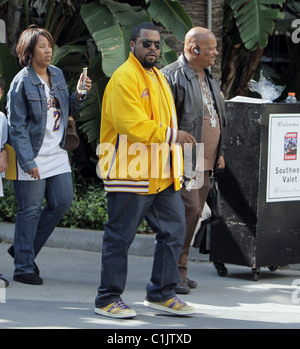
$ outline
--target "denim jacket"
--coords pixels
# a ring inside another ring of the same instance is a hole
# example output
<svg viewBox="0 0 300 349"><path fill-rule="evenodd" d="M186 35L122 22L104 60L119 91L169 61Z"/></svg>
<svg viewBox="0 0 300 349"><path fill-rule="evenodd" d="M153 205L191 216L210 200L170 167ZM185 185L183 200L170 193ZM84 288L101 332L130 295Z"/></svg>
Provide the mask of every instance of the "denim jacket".
<svg viewBox="0 0 300 349"><path fill-rule="evenodd" d="M9 138L12 146L16 153L18 161L22 169L26 172L37 166L34 159L38 154L44 138L47 120L47 100L44 87L40 79L31 66L24 68L16 75L11 84L7 97L7 105L6 105L9 129ZM48 68L51 84L55 95L58 99L60 105L62 118L61 124L64 128L64 133L59 147L63 148L65 141L68 116L73 115L80 108L82 101L77 99L76 94L76 90L70 97L68 88L63 73L59 68L50 65Z"/></svg>

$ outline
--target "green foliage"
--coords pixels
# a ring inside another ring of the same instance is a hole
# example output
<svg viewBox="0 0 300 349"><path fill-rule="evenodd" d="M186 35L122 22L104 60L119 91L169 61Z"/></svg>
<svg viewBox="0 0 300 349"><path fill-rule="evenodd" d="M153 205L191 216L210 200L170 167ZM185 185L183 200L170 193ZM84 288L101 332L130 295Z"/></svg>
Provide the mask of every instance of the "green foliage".
<svg viewBox="0 0 300 349"><path fill-rule="evenodd" d="M104 190L101 185L95 185L84 188L78 185L75 189L74 199L72 205L59 224L60 227L74 228L102 230L107 218L106 198ZM4 197L0 199L0 220L14 223L17 210L17 204L14 193L12 182L4 180Z"/></svg>
<svg viewBox="0 0 300 349"><path fill-rule="evenodd" d="M1 106L0 110L4 112L5 108L4 107L6 103L5 98L7 92L9 88L10 83L13 78L18 71L17 63L16 62L13 55L10 52L8 46L4 43L0 43L0 73L3 77L5 81L5 85L4 96L1 101Z"/></svg>
<svg viewBox="0 0 300 349"><path fill-rule="evenodd" d="M249 1L239 0L226 0L226 2L233 10L240 36L245 46L249 50L254 50L258 48L264 48L268 42L268 36L273 33L274 25L275 21L280 18L284 18L278 7L282 6L285 0L253 0Z"/></svg>
<svg viewBox="0 0 300 349"><path fill-rule="evenodd" d="M118 67L128 58L130 45L129 46L131 30L137 24L143 22L158 21L169 29L173 29L175 35L179 40L183 40L186 32L192 27L192 23L184 9L177 0L166 0L162 2L153 1L147 11L139 6L131 6L127 3L120 3L116 1L108 0L102 0L84 4L81 8L80 13L85 24L97 47L97 51L91 61L90 59L89 71L96 72L91 77L96 86L94 97L87 101L84 108L81 113L79 129L87 135L89 142L96 144L99 137L100 122L101 114L101 103L104 90L109 78ZM176 60L177 56L175 52L169 48L163 39L162 64L166 65Z"/></svg>
<svg viewBox="0 0 300 349"><path fill-rule="evenodd" d="M22 12L20 32L27 28L30 24L36 24L50 31L56 44L51 63L62 69L66 78L70 91L74 91L79 76L83 67L88 67L88 74L93 82L93 87L87 95L87 99L79 113L81 118L74 114L80 132L87 141L92 144L92 148L96 151L100 128L102 98L106 85L115 69L127 59L129 52L129 36L134 25L145 21L158 23L169 30L173 30L175 37L179 40L183 41L185 33L192 27L192 23L185 11L178 0L146 0L146 6L131 6L129 1L97 0L93 1L85 0L62 0L38 1L28 0L18 9ZM100 184L91 186L86 185L79 188L77 183L75 187L75 196L72 206L61 221L60 226L73 228L102 229L107 217L105 193ZM0 74L3 74L6 81L6 93L12 79L21 67L17 66L12 44L18 38L12 38L11 53L8 44L0 44ZM0 220L14 222L17 209L17 206L12 186L9 181L5 181L5 197L0 199ZM176 52L170 49L163 39L163 46L161 64L166 65L177 59ZM138 230L145 232L151 231L144 219ZM0 0L0 7L9 1Z"/></svg>
<svg viewBox="0 0 300 349"><path fill-rule="evenodd" d="M0 197L0 221L13 222L14 224L17 210L17 204L12 183L11 181L6 181L4 178L3 182L4 192L4 197Z"/></svg>
<svg viewBox="0 0 300 349"><path fill-rule="evenodd" d="M105 193L102 186L88 186L86 190L83 190L79 192L75 191L74 198L72 205L59 224L59 226L63 227L72 228L77 228L97 230L103 230L104 224L107 220L106 198Z"/></svg>
<svg viewBox="0 0 300 349"><path fill-rule="evenodd" d="M22 9L21 31L27 28L29 24L34 23L49 30L53 36L56 44L51 63L62 69L65 75L70 91L74 90L79 76L83 67L88 67L88 74L93 82L93 86L82 109L78 115L73 115L77 122L78 127L95 151L99 137L102 101L103 92L111 75L128 57L130 45L129 40L132 27L141 22L158 22L169 30L173 29L175 37L182 41L186 32L192 27L192 23L185 11L178 0L158 0L146 1L147 5L142 6L131 6L129 1L97 0L93 1L81 0L40 1L26 0ZM11 72L11 76L6 76L7 87L16 73L15 60L11 54L9 59L5 59L8 49L8 45L2 44L6 47L0 48L0 71ZM161 64L166 65L177 59L176 52L170 49L163 39L163 46ZM5 64L5 68L1 68L1 64ZM0 1L0 6L6 2Z"/></svg>
<svg viewBox="0 0 300 349"><path fill-rule="evenodd" d="M75 187L74 199L72 205L57 226L68 228L77 229L104 230L104 225L108 218L107 213L107 205L106 192L101 184L95 184L86 186L77 184ZM11 181L3 180L4 188L4 197L0 198L0 221L2 221L14 223L17 211L17 204L14 193L13 186ZM152 232L146 221L144 219L137 231L147 233Z"/></svg>
<svg viewBox="0 0 300 349"><path fill-rule="evenodd" d="M97 1L82 6L81 13L83 19L89 31L93 37L98 50L102 55L102 68L106 76L110 77L117 68L128 58L129 50L129 41L131 30L137 23L144 22L149 22L150 18L142 8L132 7L127 4L118 3L110 0L103 0L99 2Z"/></svg>
<svg viewBox="0 0 300 349"><path fill-rule="evenodd" d="M163 24L169 31L173 30L172 31L177 39L183 42L186 34L193 26L193 24L180 2L175 0L152 0L148 9L148 13L155 19L159 22Z"/></svg>

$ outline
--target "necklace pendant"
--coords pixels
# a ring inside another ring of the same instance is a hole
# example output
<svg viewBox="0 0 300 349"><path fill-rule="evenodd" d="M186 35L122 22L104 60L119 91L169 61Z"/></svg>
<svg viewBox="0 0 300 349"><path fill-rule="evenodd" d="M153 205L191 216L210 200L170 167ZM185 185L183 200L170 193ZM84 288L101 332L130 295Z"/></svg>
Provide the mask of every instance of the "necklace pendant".
<svg viewBox="0 0 300 349"><path fill-rule="evenodd" d="M215 128L217 124L217 123L215 118L210 118L210 121L209 119L212 128Z"/></svg>

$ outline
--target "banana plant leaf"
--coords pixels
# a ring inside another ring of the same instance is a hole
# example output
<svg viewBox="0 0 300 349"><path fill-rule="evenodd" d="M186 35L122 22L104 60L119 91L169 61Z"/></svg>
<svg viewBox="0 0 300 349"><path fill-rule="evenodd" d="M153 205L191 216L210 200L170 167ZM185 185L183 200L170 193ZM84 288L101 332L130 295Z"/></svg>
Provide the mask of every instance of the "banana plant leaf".
<svg viewBox="0 0 300 349"><path fill-rule="evenodd" d="M11 53L6 43L0 43L0 73L3 77L6 83L4 91L4 96L1 101L1 110L4 111L5 99L6 94L9 88L10 83L19 70L19 69L16 58Z"/></svg>
<svg viewBox="0 0 300 349"><path fill-rule="evenodd" d="M148 13L157 21L161 23L170 31L172 30L175 37L179 40L183 42L187 31L193 27L193 23L183 7L179 1L173 0L152 0L148 9Z"/></svg>
<svg viewBox="0 0 300 349"><path fill-rule="evenodd" d="M90 60L89 64L88 75L92 78L93 82L93 87L87 95L87 99L84 104L84 108L79 111L80 117L78 120L78 124L80 131L84 133L87 137L89 142L92 143L95 149L97 145L97 141L99 137L100 129L100 125L102 102L102 97L106 86L109 79L104 73L102 69L102 55L99 53L94 57Z"/></svg>
<svg viewBox="0 0 300 349"><path fill-rule="evenodd" d="M235 17L237 26L242 40L246 48L250 50L254 50L258 48L263 49L267 44L268 40L268 36L272 34L274 29L274 24L276 20L284 17L283 13L281 13L279 8L273 8L274 5L281 6L286 0L253 0L249 1L239 0L231 0L227 1L233 10Z"/></svg>
<svg viewBox="0 0 300 349"><path fill-rule="evenodd" d="M175 30L175 34L182 39L192 24L179 2L171 0L162 2L169 5L160 9L159 13L155 12L155 7L158 3L152 2L152 11L150 15L138 6L130 6L125 3L120 3L110 0L98 0L81 6L81 16L94 40L99 53L90 62L90 66L93 71L93 88L87 96L87 100L78 120L79 128L82 132L86 134L90 142L96 142L99 136L101 112L101 101L104 90L109 78L118 67L125 62L129 55L131 30L137 24L143 22L151 22L151 16L155 21L159 21L164 25ZM177 56L176 52L170 49L163 39L163 50L160 62L162 65L166 65L176 60ZM168 12L164 15L160 14L164 11ZM172 15L169 14L171 8Z"/></svg>
<svg viewBox="0 0 300 349"><path fill-rule="evenodd" d="M106 76L110 77L115 70L128 58L129 50L129 37L132 27L141 21L150 21L150 19L146 12L135 7L132 7L127 4L123 4L108 0L101 1L97 1L82 6L81 13L83 19L87 27L94 39L98 49L102 54L102 67Z"/></svg>
<svg viewBox="0 0 300 349"><path fill-rule="evenodd" d="M83 19L88 29L95 41L97 48L102 55L102 67L106 76L110 77L115 70L128 58L131 29L137 24L143 22L151 22L151 16L154 20L159 22L167 28L173 30L174 34L179 40L183 41L186 33L193 25L187 14L181 4L176 0L152 1L148 9L148 13L138 6L130 6L126 3L120 3L110 0L99 0L82 6L81 13ZM176 53L167 47L164 42L161 62L165 65L170 63L177 59Z"/></svg>
<svg viewBox="0 0 300 349"><path fill-rule="evenodd" d="M82 54L80 55L86 54L87 50L87 49L86 45L74 45L73 43L69 43L60 47L56 46L55 47L52 58L51 64L56 65L58 65L59 61L61 60L68 55L77 54Z"/></svg>

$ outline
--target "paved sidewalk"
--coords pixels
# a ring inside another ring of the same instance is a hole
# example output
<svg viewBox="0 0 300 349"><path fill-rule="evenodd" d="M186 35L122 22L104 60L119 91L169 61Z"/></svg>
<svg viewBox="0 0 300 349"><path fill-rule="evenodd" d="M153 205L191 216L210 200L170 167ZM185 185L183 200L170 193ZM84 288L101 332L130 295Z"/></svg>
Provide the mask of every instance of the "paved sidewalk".
<svg viewBox="0 0 300 349"><path fill-rule="evenodd" d="M73 229L56 227L45 246L50 247L55 247L89 251L97 252L101 252L102 248L102 243L103 231L99 231L83 229ZM154 235L150 234L137 234L135 239L130 248L129 254L140 256L148 256L152 258L155 244ZM13 241L14 235L14 224L4 222L0 222L0 241L8 242L9 241ZM203 255L200 257L197 249L192 248L190 254L190 259L202 259L207 260L209 256Z"/></svg>
<svg viewBox="0 0 300 349"><path fill-rule="evenodd" d="M298 268L294 268L272 272L267 269L262 269L262 278L256 282L252 280L250 268L233 265L227 265L229 273L227 277L219 277L213 265L205 260L206 256L200 255L193 250L198 259L190 262L189 276L198 282L199 286L188 295L180 295L181 299L195 306L198 314L188 317L177 317L161 313L142 306L145 295L145 286L149 279L153 258L147 255L141 256L131 253L129 260L129 269L127 285L123 298L126 303L137 311L137 319L125 320L111 319L94 314L93 307L100 276L100 252L81 249L58 247L44 247L36 261L40 269L44 284L40 286L25 285L13 281L13 260L7 253L8 243L0 243L0 271L10 282L10 288L0 290L0 300L5 298L5 303L0 303L0 329L19 328L55 328L78 329L136 329L165 329L170 332L182 331L188 333L194 329L300 329L300 277ZM145 243L154 243L154 238L144 237ZM0 224L0 239L1 233L4 228Z"/></svg>

